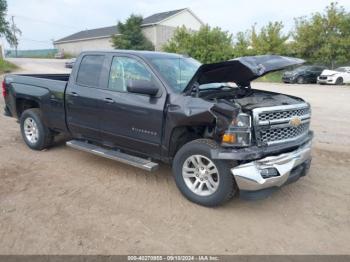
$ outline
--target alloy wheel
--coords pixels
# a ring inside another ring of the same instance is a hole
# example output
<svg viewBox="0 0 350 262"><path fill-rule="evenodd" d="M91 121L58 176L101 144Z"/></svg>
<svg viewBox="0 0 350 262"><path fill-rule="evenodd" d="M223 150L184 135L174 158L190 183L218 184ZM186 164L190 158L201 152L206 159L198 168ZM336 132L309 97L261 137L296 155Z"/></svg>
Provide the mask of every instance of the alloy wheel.
<svg viewBox="0 0 350 262"><path fill-rule="evenodd" d="M220 178L218 170L213 161L206 157L201 155L192 155L185 160L182 170L182 174L184 181L186 185L191 191L197 195L202 196L208 196L213 194L217 190L219 186Z"/></svg>
<svg viewBox="0 0 350 262"><path fill-rule="evenodd" d="M37 142L39 138L39 132L37 124L33 118L29 117L25 119L24 124L24 131L26 139L32 144L38 143Z"/></svg>

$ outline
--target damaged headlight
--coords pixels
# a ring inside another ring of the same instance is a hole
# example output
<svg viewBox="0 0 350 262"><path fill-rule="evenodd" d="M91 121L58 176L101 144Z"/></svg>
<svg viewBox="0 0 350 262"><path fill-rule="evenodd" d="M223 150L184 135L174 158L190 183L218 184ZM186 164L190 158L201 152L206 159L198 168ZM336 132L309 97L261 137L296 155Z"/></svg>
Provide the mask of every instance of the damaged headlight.
<svg viewBox="0 0 350 262"><path fill-rule="evenodd" d="M243 147L250 146L251 144L251 118L249 114L241 113L239 113L235 119L234 118L228 129L224 134L222 138L222 142L224 146L232 146Z"/></svg>

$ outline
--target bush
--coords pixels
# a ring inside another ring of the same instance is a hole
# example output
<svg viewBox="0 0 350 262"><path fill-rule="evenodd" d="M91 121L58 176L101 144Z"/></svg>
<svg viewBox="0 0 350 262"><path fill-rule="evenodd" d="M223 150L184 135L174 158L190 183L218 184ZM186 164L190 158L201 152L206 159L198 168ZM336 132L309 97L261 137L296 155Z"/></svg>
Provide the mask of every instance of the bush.
<svg viewBox="0 0 350 262"><path fill-rule="evenodd" d="M19 68L15 65L3 59L0 59L0 73L2 74L4 73L8 73L17 69Z"/></svg>

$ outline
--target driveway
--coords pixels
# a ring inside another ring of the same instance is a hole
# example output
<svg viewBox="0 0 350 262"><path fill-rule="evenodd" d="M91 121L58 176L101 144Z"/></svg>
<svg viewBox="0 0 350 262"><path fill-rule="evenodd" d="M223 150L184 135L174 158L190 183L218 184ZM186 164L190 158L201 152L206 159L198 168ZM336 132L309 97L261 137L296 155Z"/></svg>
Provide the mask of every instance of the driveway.
<svg viewBox="0 0 350 262"><path fill-rule="evenodd" d="M350 88L309 85L294 85L253 83L253 87L300 96L311 102L313 113L312 127L316 134L314 143L313 160L309 175L283 188L265 200L257 201L243 201L235 198L225 205L217 208L207 208L196 205L186 200L177 189L168 166L162 165L159 171L150 173L116 162L69 148L61 142L51 149L39 152L30 150L22 141L18 125L14 119L0 115L1 136L0 142L0 254L233 254L349 254L350 226ZM33 72L49 72L61 70L61 61L17 60L24 68L30 67Z"/></svg>
<svg viewBox="0 0 350 262"><path fill-rule="evenodd" d="M47 73L45 74L52 73L68 73L72 70L70 69L66 69L64 65L66 61L70 60L68 59L47 59L27 58L7 58L5 59L15 64L20 67L19 71L17 72L22 73Z"/></svg>

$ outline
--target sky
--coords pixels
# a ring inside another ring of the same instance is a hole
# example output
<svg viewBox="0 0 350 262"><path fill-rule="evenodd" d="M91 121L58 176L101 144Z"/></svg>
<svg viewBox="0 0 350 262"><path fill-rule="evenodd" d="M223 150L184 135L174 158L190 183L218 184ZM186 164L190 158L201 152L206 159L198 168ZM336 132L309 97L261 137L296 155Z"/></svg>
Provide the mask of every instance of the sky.
<svg viewBox="0 0 350 262"><path fill-rule="evenodd" d="M132 13L141 15L145 17L154 13L189 7L203 22L213 26L218 26L232 34L249 29L255 22L259 28L271 21L283 21L286 33L292 29L295 17L307 16L315 12L323 11L326 6L330 4L330 0L215 0L193 0L189 1L183 0L132 0L128 1L122 0L7 0L8 6L8 19L14 16L15 25L23 32L19 39L19 50L53 48L52 41L83 30L113 25L120 21L124 21ZM338 0L338 3L350 11L350 0ZM8 44L2 39L3 44L8 48Z"/></svg>

